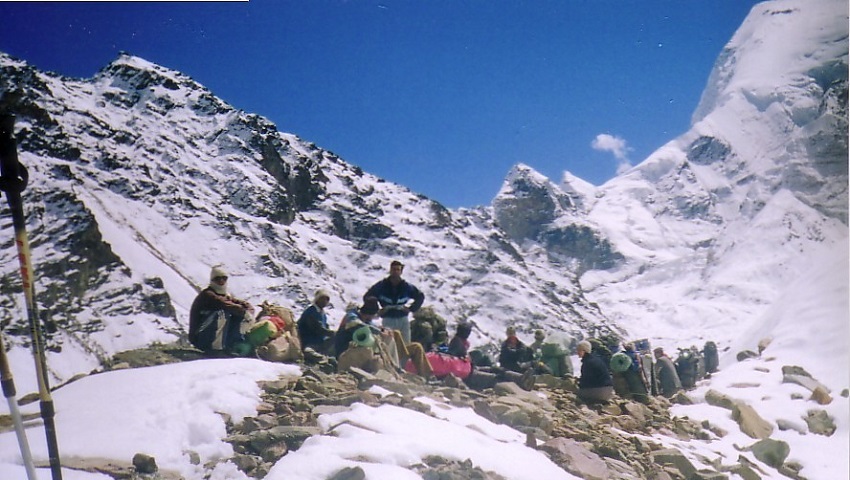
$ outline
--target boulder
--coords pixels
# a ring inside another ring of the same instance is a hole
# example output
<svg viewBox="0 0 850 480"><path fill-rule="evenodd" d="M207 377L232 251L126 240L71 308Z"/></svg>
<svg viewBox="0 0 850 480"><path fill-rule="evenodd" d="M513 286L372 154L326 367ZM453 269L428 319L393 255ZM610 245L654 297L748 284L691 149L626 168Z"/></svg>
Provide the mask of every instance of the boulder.
<svg viewBox="0 0 850 480"><path fill-rule="evenodd" d="M732 414L733 418L739 425L741 431L752 438L761 439L769 437L773 432L773 426L758 415L758 413L749 405L742 403L737 403L733 409Z"/></svg>
<svg viewBox="0 0 850 480"><path fill-rule="evenodd" d="M784 374L782 382L785 383L790 383L799 385L813 392L817 389L822 389L828 394L830 390L825 386L816 380L809 376L794 374Z"/></svg>
<svg viewBox="0 0 850 480"><path fill-rule="evenodd" d="M685 478L689 479L695 476L697 470L694 466L679 450L673 449L663 449L651 453L651 456L654 462L660 465L673 467Z"/></svg>
<svg viewBox="0 0 850 480"><path fill-rule="evenodd" d="M810 399L816 402L821 405L827 405L831 403L833 399L825 388L818 386L812 392Z"/></svg>
<svg viewBox="0 0 850 480"><path fill-rule="evenodd" d="M806 435L807 431L806 427L785 419L778 419L776 423L780 431L794 430L802 435Z"/></svg>
<svg viewBox="0 0 850 480"><path fill-rule="evenodd" d="M132 462L135 469L137 473L148 474L153 474L158 471L158 467L156 461L154 457L143 453L138 453L133 456Z"/></svg>
<svg viewBox="0 0 850 480"><path fill-rule="evenodd" d="M569 472L583 479L592 480L607 480L611 478L607 464L603 459L575 440L562 437L557 437L543 444L540 448L549 454L556 463Z"/></svg>
<svg viewBox="0 0 850 480"><path fill-rule="evenodd" d="M769 438L766 438L752 445L751 449L754 455L757 459L774 468L779 468L784 463L790 452L790 447L786 442Z"/></svg>
<svg viewBox="0 0 850 480"><path fill-rule="evenodd" d="M724 408L729 410L733 410L735 406L739 401L717 391L711 389L706 392L705 397L706 402L710 405L719 407Z"/></svg>
<svg viewBox="0 0 850 480"><path fill-rule="evenodd" d="M359 465L354 467L346 467L332 475L328 480L365 480L366 478L365 472Z"/></svg>
<svg viewBox="0 0 850 480"><path fill-rule="evenodd" d="M750 350L746 350L739 352L736 357L739 362L753 358L758 358L759 354Z"/></svg>
<svg viewBox="0 0 850 480"><path fill-rule="evenodd" d="M805 419L810 432L819 435L830 436L836 431L836 426L833 420L826 411L818 409L819 410L809 410Z"/></svg>

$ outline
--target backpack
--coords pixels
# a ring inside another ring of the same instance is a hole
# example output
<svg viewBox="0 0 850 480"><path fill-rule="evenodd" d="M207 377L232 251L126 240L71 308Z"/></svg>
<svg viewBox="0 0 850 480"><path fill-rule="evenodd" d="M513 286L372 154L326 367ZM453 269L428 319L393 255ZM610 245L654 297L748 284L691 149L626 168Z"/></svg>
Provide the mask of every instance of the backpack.
<svg viewBox="0 0 850 480"><path fill-rule="evenodd" d="M288 308L265 301L260 306L260 311L257 317L258 321L252 328L248 335L250 336L258 325L267 325L265 328L270 332L273 326L278 332L266 337L266 343L253 343L262 341L263 332L257 333L252 343L258 346L269 345L273 342L272 348L266 349L261 353L257 347L257 355L264 359L278 362L299 361L304 358L294 313Z"/></svg>

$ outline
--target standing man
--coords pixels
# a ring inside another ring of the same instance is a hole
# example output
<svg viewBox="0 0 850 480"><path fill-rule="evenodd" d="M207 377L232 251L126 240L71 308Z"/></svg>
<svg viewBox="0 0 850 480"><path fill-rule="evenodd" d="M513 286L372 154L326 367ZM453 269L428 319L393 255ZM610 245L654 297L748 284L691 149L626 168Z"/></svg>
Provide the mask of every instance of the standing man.
<svg viewBox="0 0 850 480"><path fill-rule="evenodd" d="M656 372L661 393L665 398L672 398L678 391L682 390L682 385L672 359L667 355L661 347L656 347L653 352L656 359Z"/></svg>
<svg viewBox="0 0 850 480"><path fill-rule="evenodd" d="M406 281L402 277L404 266L401 262L395 260L391 262L389 276L373 285L364 296L364 300L369 297L376 297L382 307L378 315L382 317L382 325L387 328L395 329L400 331L406 344L411 342L411 335L408 314L417 311L422 305L424 301L424 294L417 288Z"/></svg>

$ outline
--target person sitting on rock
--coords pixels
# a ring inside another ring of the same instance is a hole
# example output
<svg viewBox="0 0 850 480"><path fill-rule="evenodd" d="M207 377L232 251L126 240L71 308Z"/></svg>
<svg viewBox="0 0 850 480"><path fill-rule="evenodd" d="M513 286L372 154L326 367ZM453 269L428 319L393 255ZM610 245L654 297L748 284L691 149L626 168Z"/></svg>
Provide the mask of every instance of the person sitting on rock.
<svg viewBox="0 0 850 480"><path fill-rule="evenodd" d="M653 352L656 359L656 376L658 380L658 384L662 395L667 398L671 398L683 388L673 361L664 351L662 347L656 347Z"/></svg>
<svg viewBox="0 0 850 480"><path fill-rule="evenodd" d="M467 358L470 344L468 339L472 331L472 324L468 322L461 322L457 325L455 334L449 343L448 348L448 353L451 355L462 358Z"/></svg>
<svg viewBox="0 0 850 480"><path fill-rule="evenodd" d="M328 327L327 315L324 310L330 302L330 295L325 289L319 289L315 293L313 302L302 314L297 322L297 326L302 348L305 352L305 357L309 358L306 352L311 348L316 354L323 355L331 355L333 351L335 332Z"/></svg>
<svg viewBox="0 0 850 480"><path fill-rule="evenodd" d="M360 308L349 310L341 322L335 338L335 348L338 359L349 347L357 330L356 328L349 328L348 323L353 322L361 323L369 327L376 340L378 351L386 356L385 362L392 370L401 371L401 367L410 359L419 375L429 379L432 375L432 369L421 344L414 342L406 344L398 330L375 326L371 323L377 316L380 310L378 299L374 297L367 297Z"/></svg>
<svg viewBox="0 0 850 480"><path fill-rule="evenodd" d="M235 298L228 293L227 288L228 274L222 266L215 266L211 269L210 278L210 284L196 296L190 308L189 327L188 337L191 344L205 352L214 352L219 351L240 354L248 353L241 351L241 346L246 345L241 330L242 322L250 322L253 318L254 308L249 302Z"/></svg>
<svg viewBox="0 0 850 480"><path fill-rule="evenodd" d="M607 366L602 358L592 354L592 347L590 342L586 341L580 341L577 346L577 353L581 360L581 374L578 384L578 397L588 403L595 403L606 402L611 399L614 393L612 378Z"/></svg>
<svg viewBox="0 0 850 480"><path fill-rule="evenodd" d="M521 373L531 367L532 355L530 348L517 338L515 327L509 326L506 330L507 339L502 342L499 358L499 363L502 368L512 371Z"/></svg>
<svg viewBox="0 0 850 480"><path fill-rule="evenodd" d="M542 346L545 341L546 335L542 328L534 331L534 342L529 346L535 356L535 358L539 358L542 354L541 355Z"/></svg>

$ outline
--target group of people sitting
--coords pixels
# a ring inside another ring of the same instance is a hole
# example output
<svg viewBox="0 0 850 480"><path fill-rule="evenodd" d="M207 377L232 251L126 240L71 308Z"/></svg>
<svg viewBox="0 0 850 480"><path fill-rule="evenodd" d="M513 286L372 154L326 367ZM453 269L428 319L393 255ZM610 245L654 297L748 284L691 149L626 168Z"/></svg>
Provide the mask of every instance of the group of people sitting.
<svg viewBox="0 0 850 480"><path fill-rule="evenodd" d="M324 288L316 291L312 302L296 320L289 309L272 310L264 303L259 314L251 304L230 295L227 288L228 275L222 266L213 267L210 274L210 284L198 294L190 309L189 342L202 351L242 355L267 353L269 339L284 334L293 355L285 356L277 348L278 360L331 361L340 372L356 367L373 372L379 369L413 372L427 378L442 378L452 372L472 388L481 389L494 386L498 382L513 382L527 390L533 389L535 375L550 374L561 377L574 374L567 349L555 342L546 342L546 333L541 330L535 331L533 344L527 345L518 338L515 327L508 327L499 352L498 364L478 350L470 351L469 338L475 325L470 322L459 322L453 337L449 340L445 321L426 307L422 312L430 315L414 315L413 330L408 316L420 311L426 297L419 289L402 278L404 264L393 260L387 277L374 284L365 294L361 305L350 305L336 330L330 328L326 311L332 297ZM578 386L578 396L588 402L605 402L616 393L640 400L654 391L642 365L644 361L631 343L613 355L601 342L583 340L574 347L582 363ZM655 349L657 374L662 393L669 397L682 388L671 360L659 349ZM258 325L269 331L268 335L257 335ZM379 316L382 320L380 327L373 323Z"/></svg>
<svg viewBox="0 0 850 480"><path fill-rule="evenodd" d="M652 395L661 395L667 398L673 398L683 387L673 361L660 346L653 350L654 360L647 350L642 353L636 350L634 343L625 343L621 350L615 346L614 351L603 343L592 340L579 342L576 349L581 361L578 396L589 403L609 401L615 394L622 397L644 402Z"/></svg>
<svg viewBox="0 0 850 480"><path fill-rule="evenodd" d="M388 276L375 284L365 293L362 306L353 306L347 310L337 330L330 329L325 308L330 304L331 295L322 288L315 293L312 304L298 318L280 319L289 315L271 311L265 303L260 313L248 302L236 298L228 292L227 285L229 276L222 266L213 267L210 274L210 284L197 295L190 309L189 342L203 352L223 352L236 355L246 355L265 347L249 340L256 338L267 340L285 332L290 345L296 345L302 359L331 358L344 366L367 366L364 353L371 352L370 361L382 367L400 369L410 360L419 374L427 377L432 374L422 345L411 340L409 314L418 311L424 301L424 293L402 278L404 264L393 260ZM273 332L265 336L251 334L260 327L267 328ZM373 319L382 317L382 326L373 325Z"/></svg>

